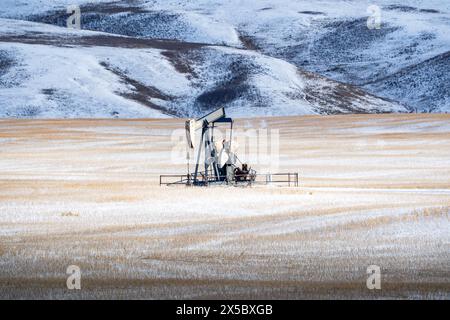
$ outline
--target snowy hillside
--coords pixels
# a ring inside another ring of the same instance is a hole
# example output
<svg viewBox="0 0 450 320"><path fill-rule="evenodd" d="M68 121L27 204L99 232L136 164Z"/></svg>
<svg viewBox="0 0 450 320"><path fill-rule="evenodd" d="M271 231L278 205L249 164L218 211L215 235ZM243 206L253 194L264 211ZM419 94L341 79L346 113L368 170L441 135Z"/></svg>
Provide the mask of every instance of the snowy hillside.
<svg viewBox="0 0 450 320"><path fill-rule="evenodd" d="M427 111L450 112L450 92L448 88L450 39L448 34L450 5L447 1L404 1L399 5L393 1L376 1L381 10L381 29L368 29L367 24L369 2L332 0L307 2L277 1L210 0L188 1L149 1L29 0L18 3L12 0L3 0L0 13L0 97L2 104L0 117L146 117L197 115L221 105L228 107L230 114L237 116L260 115L281 115ZM68 4L80 4L82 28L89 31L67 30L66 25Z"/></svg>

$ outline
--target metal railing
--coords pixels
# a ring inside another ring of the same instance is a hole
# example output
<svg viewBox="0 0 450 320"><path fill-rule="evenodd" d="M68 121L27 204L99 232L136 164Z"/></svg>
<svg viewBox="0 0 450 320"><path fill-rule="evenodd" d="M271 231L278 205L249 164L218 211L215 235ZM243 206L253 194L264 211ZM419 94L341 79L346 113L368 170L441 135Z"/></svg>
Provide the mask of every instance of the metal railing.
<svg viewBox="0 0 450 320"><path fill-rule="evenodd" d="M299 173L268 173L266 174L255 174L251 176L255 179L249 179L249 175L242 175L242 181L236 182L230 185L246 185L250 186L255 185L266 185L270 184L279 185L284 185L290 187L299 187ZM194 181L193 174L179 174L175 175L160 175L159 184L163 186L184 185L189 186L197 185L206 186L217 183L222 184L226 184L226 176L220 176L222 181L216 181L216 178L212 176L202 176L196 181ZM239 177L237 174L235 177Z"/></svg>
<svg viewBox="0 0 450 320"><path fill-rule="evenodd" d="M252 183L257 184L277 184L286 185L289 187L298 187L299 185L299 174L297 173L278 173L270 174L272 173L269 173L265 174L256 174L256 178L254 182Z"/></svg>

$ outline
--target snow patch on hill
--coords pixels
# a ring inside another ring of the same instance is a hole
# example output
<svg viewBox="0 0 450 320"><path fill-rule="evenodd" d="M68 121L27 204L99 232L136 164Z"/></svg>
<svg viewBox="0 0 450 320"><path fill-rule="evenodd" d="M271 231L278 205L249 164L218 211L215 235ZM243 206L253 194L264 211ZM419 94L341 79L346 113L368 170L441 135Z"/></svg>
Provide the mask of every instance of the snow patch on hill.
<svg viewBox="0 0 450 320"><path fill-rule="evenodd" d="M49 51L48 46L19 44L7 44L1 43L0 50L9 54L21 67L19 72L9 72L2 76L2 81L21 83L17 86L0 87L0 94L2 105L0 112L1 117L60 118L70 117L74 118L133 117L162 117L161 113L132 102L116 94L115 92L130 90L120 83L120 79L103 68L95 57L84 50L73 48L53 48Z"/></svg>

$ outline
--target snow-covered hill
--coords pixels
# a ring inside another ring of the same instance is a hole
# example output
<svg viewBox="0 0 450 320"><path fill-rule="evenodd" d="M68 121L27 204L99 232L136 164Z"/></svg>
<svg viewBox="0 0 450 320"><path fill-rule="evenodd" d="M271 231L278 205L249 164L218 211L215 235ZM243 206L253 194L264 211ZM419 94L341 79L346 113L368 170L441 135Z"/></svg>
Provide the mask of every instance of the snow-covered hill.
<svg viewBox="0 0 450 320"><path fill-rule="evenodd" d="M18 3L12 0L3 0L0 16L8 19L0 19L0 98L3 102L0 116L65 117L111 117L182 116L196 115L221 105L227 106L233 115L293 115L315 113L329 114L371 112L450 111L449 92L444 80L449 77L448 58L450 43L448 34L450 5L445 1L423 1L404 0L400 6L393 1L376 1L382 10L381 29L367 29L367 8L371 3L364 1L319 0L294 2L286 0L258 1L231 0L227 1L200 0L196 1L130 0L111 1L67 0L44 1L30 0ZM72 31L65 28L67 16L66 6L70 4L81 4L82 27L91 31Z"/></svg>
<svg viewBox="0 0 450 320"><path fill-rule="evenodd" d="M318 113L339 113L407 111L403 106L370 95L354 87L343 85L303 71L285 61L263 55L257 52L228 47L207 45L185 42L162 41L116 36L99 32L70 30L59 27L30 22L2 19L3 31L0 35L0 50L3 67L0 91L2 106L0 113L3 117L41 117L45 118L86 117L136 117L191 116L198 115L220 106L226 106L230 115L238 116L259 115L292 115Z"/></svg>
<svg viewBox="0 0 450 320"><path fill-rule="evenodd" d="M363 86L374 92L383 92L384 95L394 99L400 97L406 101L418 111L437 112L449 112L450 110L450 51L444 53L420 63L409 66L383 78L378 79Z"/></svg>

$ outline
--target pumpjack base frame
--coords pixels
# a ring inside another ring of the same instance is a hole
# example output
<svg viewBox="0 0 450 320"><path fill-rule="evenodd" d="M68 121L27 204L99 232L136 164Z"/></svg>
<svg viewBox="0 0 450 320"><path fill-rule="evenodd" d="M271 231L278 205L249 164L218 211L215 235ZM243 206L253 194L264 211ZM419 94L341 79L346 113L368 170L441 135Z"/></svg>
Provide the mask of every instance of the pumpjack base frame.
<svg viewBox="0 0 450 320"><path fill-rule="evenodd" d="M254 174L252 178L235 181L227 182L225 178L219 181L215 180L201 179L194 180L191 175L183 174L161 175L159 181L160 186L188 186L199 187L222 186L243 186L272 185L291 187L299 187L299 173L268 173L266 174Z"/></svg>

